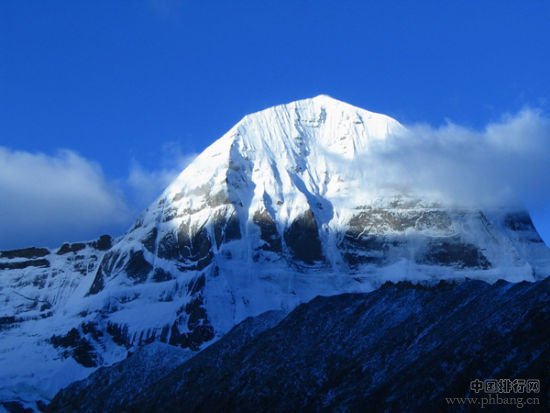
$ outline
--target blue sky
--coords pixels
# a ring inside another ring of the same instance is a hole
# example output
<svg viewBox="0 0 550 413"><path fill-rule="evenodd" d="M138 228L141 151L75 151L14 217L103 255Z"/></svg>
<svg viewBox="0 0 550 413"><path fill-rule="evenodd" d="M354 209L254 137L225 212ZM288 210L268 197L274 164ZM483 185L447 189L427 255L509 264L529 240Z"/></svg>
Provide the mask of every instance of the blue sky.
<svg viewBox="0 0 550 413"><path fill-rule="evenodd" d="M144 206L151 201L173 174L244 115L272 105L323 93L376 112L383 112L406 124L423 123L438 127L450 121L475 131L529 106L548 118L550 90L550 2L540 0L460 1L335 1L321 0L267 1L153 0L76 2L72 1L6 0L0 2L0 163L0 186L11 200L0 200L0 248L18 247L29 243L55 245L62 241L93 237L99 232L121 233ZM546 240L550 242L550 214L543 198L532 206L536 222Z"/></svg>

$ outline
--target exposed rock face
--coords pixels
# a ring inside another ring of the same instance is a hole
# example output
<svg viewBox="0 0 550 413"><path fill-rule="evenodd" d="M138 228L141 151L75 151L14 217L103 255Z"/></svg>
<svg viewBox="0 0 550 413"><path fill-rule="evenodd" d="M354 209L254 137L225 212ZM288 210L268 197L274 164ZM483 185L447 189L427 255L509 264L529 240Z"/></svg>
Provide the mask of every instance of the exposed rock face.
<svg viewBox="0 0 550 413"><path fill-rule="evenodd" d="M86 247L86 243L76 243L68 244L70 243L66 243L61 246L57 252L58 255L63 255L71 252L75 253L82 250Z"/></svg>
<svg viewBox="0 0 550 413"><path fill-rule="evenodd" d="M165 259L169 260L173 260L179 258L179 254L178 243L176 235L171 232L167 232L160 241L158 247L158 256Z"/></svg>
<svg viewBox="0 0 550 413"><path fill-rule="evenodd" d="M197 228L193 228L185 224L182 224L179 229L178 236L178 247L179 257L185 264L182 268L201 270L209 264L210 264L212 256L212 243L208 232L205 227Z"/></svg>
<svg viewBox="0 0 550 413"><path fill-rule="evenodd" d="M192 227L183 222L176 233L169 232L163 236L159 243L158 253L160 257L165 259L176 260L180 263L179 267L184 270L201 270L210 263L212 256L212 243L209 235L204 227Z"/></svg>
<svg viewBox="0 0 550 413"><path fill-rule="evenodd" d="M459 238L452 237L441 240L433 240L428 244L427 248L418 261L429 264L435 264L445 266L451 266L461 268L468 268L487 269L492 266L487 259L479 249L479 248L472 244L462 242Z"/></svg>
<svg viewBox="0 0 550 413"><path fill-rule="evenodd" d="M463 236L455 230L460 223L455 215L454 220L451 214L462 216L463 212L443 209L436 207L426 208L413 204L405 205L393 204L390 208L384 209L367 207L350 219L348 228L344 234L341 245L346 262L354 269L366 264L381 266L392 264L400 260L410 258L416 263L449 267L457 269L487 270L492 267L491 263L483 253L478 245L465 241ZM480 212L468 212L469 219L483 216L483 223L486 219Z"/></svg>
<svg viewBox="0 0 550 413"><path fill-rule="evenodd" d="M410 283L386 284L381 288L368 294L347 294L331 297L320 297L301 305L280 322L261 323L269 314L243 322L219 341L155 381L149 381L144 388L119 395L118 389L131 387L135 374L134 369L126 367L133 359L102 371L84 382L73 385L58 394L48 409L52 412L78 411L178 412L327 411L363 411L366 405L371 411L417 411L436 412L448 410L447 397L475 397L470 388L470 381L481 378L529 378L544 381L547 376L547 361L550 354L550 332L546 327L550 321L550 278L536 283L510 284L502 281L492 285L480 281L444 282L430 286L414 285ZM543 385L538 393L529 393L529 397L539 397L541 405L528 407L534 412L547 410L550 395ZM116 382L118 386L107 389L102 383ZM526 394L508 394L509 397L526 397Z"/></svg>
<svg viewBox="0 0 550 413"><path fill-rule="evenodd" d="M120 270L122 262L119 260L120 256L119 254L113 252L109 252L105 254L98 269L96 273L95 278L89 290L89 294L96 294L102 290L103 290L105 282L105 275L113 272L116 270Z"/></svg>
<svg viewBox="0 0 550 413"><path fill-rule="evenodd" d="M282 248L281 237L276 226L276 224L271 216L265 211L256 211L253 217L253 222L259 227L261 232L260 237L264 242L264 243L260 248L265 251L269 251L277 253L282 253Z"/></svg>
<svg viewBox="0 0 550 413"><path fill-rule="evenodd" d="M157 227L154 227L145 237L142 241L144 247L150 252L154 254L156 251L156 244L158 235L158 231Z"/></svg>
<svg viewBox="0 0 550 413"><path fill-rule="evenodd" d="M105 251L111 248L112 244L112 240L111 236L107 235L101 235L97 240L86 243L79 242L75 243L66 243L61 246L57 252L58 255L63 255L69 253L76 253L82 250L88 246L97 250L101 251Z"/></svg>
<svg viewBox="0 0 550 413"><path fill-rule="evenodd" d="M23 258L30 259L43 257L51 253L47 248L40 248L32 247L30 248L21 249L6 251L0 251L0 258Z"/></svg>
<svg viewBox="0 0 550 413"><path fill-rule="evenodd" d="M312 264L316 261L320 261L323 259L321 242L319 236L319 230L314 216L311 210L307 210L306 212L294 220L285 233L285 240L287 245L290 249L295 259L300 260L308 264Z"/></svg>
<svg viewBox="0 0 550 413"><path fill-rule="evenodd" d="M203 343L210 341L214 338L214 330L209 321L208 316L204 307L203 296L199 292L203 290L200 285L201 279L197 280L198 284L199 282L198 291L192 291L196 297L182 308L181 316L172 323L169 344L170 344L197 351Z"/></svg>
<svg viewBox="0 0 550 413"><path fill-rule="evenodd" d="M101 251L105 251L111 248L112 244L112 240L111 236L107 235L101 235L98 240L94 241L90 244L91 247Z"/></svg>
<svg viewBox="0 0 550 413"><path fill-rule="evenodd" d="M50 262L46 259L32 259L30 260L14 262L0 263L0 270L11 270L24 269L30 267L35 267L46 268L50 266Z"/></svg>
<svg viewBox="0 0 550 413"><path fill-rule="evenodd" d="M85 367L96 367L100 361L98 359L99 355L95 352L93 347L85 337L81 337L80 333L77 329L73 328L68 333L63 336L59 336L53 335L50 340L53 346L57 348L60 347L65 349L62 353L63 357L73 357L75 361Z"/></svg>
<svg viewBox="0 0 550 413"><path fill-rule="evenodd" d="M129 278L134 279L136 283L142 283L146 280L149 273L153 268L151 264L145 259L142 251L130 253L130 257L124 267L125 272Z"/></svg>

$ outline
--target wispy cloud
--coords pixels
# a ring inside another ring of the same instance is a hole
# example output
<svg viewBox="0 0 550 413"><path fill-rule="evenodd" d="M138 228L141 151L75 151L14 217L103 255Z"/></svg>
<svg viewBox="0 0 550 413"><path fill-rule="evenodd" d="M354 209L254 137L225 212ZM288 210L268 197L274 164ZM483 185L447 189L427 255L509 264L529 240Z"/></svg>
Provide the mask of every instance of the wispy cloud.
<svg viewBox="0 0 550 413"><path fill-rule="evenodd" d="M162 150L162 154L159 167L156 169L148 169L144 167L136 160L132 160L127 181L128 191L128 196L135 207L134 209L140 210L148 206L178 175L186 166L190 164L197 155L194 153L185 153L177 143L169 142L163 145Z"/></svg>

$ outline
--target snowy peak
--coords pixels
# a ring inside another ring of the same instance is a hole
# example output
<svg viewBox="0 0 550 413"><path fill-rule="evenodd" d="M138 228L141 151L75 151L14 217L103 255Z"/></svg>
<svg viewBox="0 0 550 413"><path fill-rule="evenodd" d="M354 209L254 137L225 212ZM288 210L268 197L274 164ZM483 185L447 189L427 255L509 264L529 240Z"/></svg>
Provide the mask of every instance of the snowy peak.
<svg viewBox="0 0 550 413"><path fill-rule="evenodd" d="M365 150L370 141L383 139L390 134L403 129L399 122L387 116L364 110L321 94L314 98L300 100L266 109L246 116L223 136L204 151L197 159L200 163L207 163L208 158L213 164L229 156L233 146L237 146L242 156L247 157L256 153L256 158L263 156L273 159L288 157L306 157L310 154L304 148L318 146L330 153L340 154L348 158ZM224 163L216 163L217 167L228 166Z"/></svg>
<svg viewBox="0 0 550 413"><path fill-rule="evenodd" d="M350 161L357 163L373 142L384 140L389 134L402 132L405 128L392 118L361 109L321 94L314 98L301 100L263 110L246 116L223 136L204 151L174 182L162 196L162 209L171 204L170 210L193 211L212 205L209 200L227 199L234 205L252 208L251 217L256 211L269 210L274 221L286 222L305 212L318 204L326 204L327 198L355 204L364 203L369 199L353 200L358 197L366 198L369 182L364 182L362 170L363 165L351 167ZM271 207L285 204L284 208Z"/></svg>
<svg viewBox="0 0 550 413"><path fill-rule="evenodd" d="M370 141L383 139L388 135L402 128L398 122L389 117L364 110L324 95L313 98L300 100L286 104L273 107L247 116L230 131L230 135L242 138L245 149L257 150L262 146L268 146L274 156L291 153L306 158L310 153L303 150L313 146L318 147L330 153L342 155L348 159L367 149Z"/></svg>
<svg viewBox="0 0 550 413"><path fill-rule="evenodd" d="M284 168L303 169L307 166L314 166L328 157L334 156L343 160L349 160L366 151L372 141L385 139L389 134L404 130L403 126L390 117L358 108L325 95L318 96L272 107L246 116L218 140L208 147L182 175L174 183L175 187L184 179L203 177L209 180L221 169L229 169L232 163L247 160L266 160L272 165L276 163Z"/></svg>

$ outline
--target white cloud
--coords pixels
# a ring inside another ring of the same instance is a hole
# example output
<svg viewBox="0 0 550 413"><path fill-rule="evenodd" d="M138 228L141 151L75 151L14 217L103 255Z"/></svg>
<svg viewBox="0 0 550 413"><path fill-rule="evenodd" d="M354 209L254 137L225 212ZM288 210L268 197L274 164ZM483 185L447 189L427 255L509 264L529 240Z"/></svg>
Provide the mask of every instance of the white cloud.
<svg viewBox="0 0 550 413"><path fill-rule="evenodd" d="M366 166L364 180L372 185L375 191L404 190L421 197L427 194L443 202L466 207L512 207L525 208L532 213L536 227L546 241L550 243L550 119L537 110L526 109L514 115L507 115L479 130L463 127L450 122L439 128L423 125L409 125L406 132L373 143L369 155L356 161Z"/></svg>
<svg viewBox="0 0 550 413"><path fill-rule="evenodd" d="M120 192L106 180L99 166L69 150L62 150L52 155L11 150L0 146L0 248L12 248L33 245L43 245L56 246L65 241L74 241L93 238L104 232L110 232L114 229L120 230L129 223L128 210Z"/></svg>
<svg viewBox="0 0 550 413"><path fill-rule="evenodd" d="M61 150L53 154L35 153L14 150L0 146L0 249L10 249L34 245L56 247L64 243L93 239L104 233L120 235L130 226L132 222L196 156L184 154L176 143L167 143L162 146L158 170L145 169L136 160L131 163L127 177L117 180L110 180L105 177L100 166L70 150Z"/></svg>
<svg viewBox="0 0 550 413"><path fill-rule="evenodd" d="M522 204L535 208L550 204L550 120L537 111L526 109L515 115L503 117L500 121L488 124L483 130L477 131L451 123L439 128L422 125L409 126L407 132L376 143L368 157L360 162L369 162L373 167L369 171L379 171L367 177L381 187L405 188L413 193L424 194L428 193L456 204L490 206Z"/></svg>

